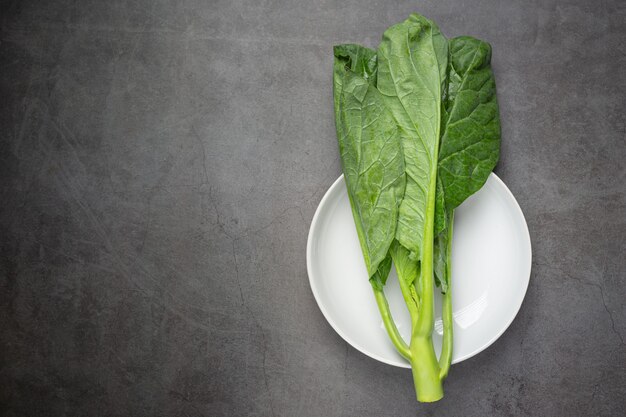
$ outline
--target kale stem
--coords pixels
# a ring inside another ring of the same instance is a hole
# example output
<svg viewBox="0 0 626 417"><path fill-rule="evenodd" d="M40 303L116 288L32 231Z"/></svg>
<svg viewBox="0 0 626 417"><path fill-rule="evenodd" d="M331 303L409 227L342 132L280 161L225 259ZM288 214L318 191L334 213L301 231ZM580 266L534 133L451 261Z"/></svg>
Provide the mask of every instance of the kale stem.
<svg viewBox="0 0 626 417"><path fill-rule="evenodd" d="M417 400L421 402L432 402L437 401L443 397L443 390L442 381L439 376L440 372L433 346L431 335L425 337L418 335L413 335L410 346L411 358L411 364Z"/></svg>
<svg viewBox="0 0 626 417"><path fill-rule="evenodd" d="M452 275L451 270L451 264L452 260L451 256L454 213L453 211L449 217L447 235L445 278L448 284L447 292L443 295L442 304L443 338L442 350L439 363L441 369L440 374L441 380L445 380L448 374L452 359L453 337L453 324L452 301L451 289L452 285L451 280Z"/></svg>
<svg viewBox="0 0 626 417"><path fill-rule="evenodd" d="M423 239L421 250L419 289L420 300L417 320L412 330L412 336L410 346L412 371L416 392L417 400L421 402L432 402L443 398L443 388L440 376L441 370L434 349L432 334L434 327L434 272L433 263L434 223L437 168L436 162L432 164L427 206L425 216ZM435 159L438 152L438 146L435 146Z"/></svg>
<svg viewBox="0 0 626 417"><path fill-rule="evenodd" d="M429 201L428 212L426 216L423 245L422 249L420 278L418 283L420 290L418 292L420 296L419 315L419 319L417 323L417 331L422 337L431 336L434 326L434 279L433 258L434 208L435 200L433 196ZM431 195L435 193L434 183L431 189Z"/></svg>
<svg viewBox="0 0 626 417"><path fill-rule="evenodd" d="M410 349L400 334L394 321L391 314L387 300L383 291L373 288L374 293L376 300L384 325L391 340L395 347L402 356L409 360L411 357Z"/></svg>
<svg viewBox="0 0 626 417"><path fill-rule="evenodd" d="M417 321L413 327L410 346L412 370L417 399L421 402L432 402L443 398L443 388L440 376L441 370L434 349L432 334L434 327L434 274L433 261L434 239L434 222L436 201L437 161L439 148L438 141L432 154L426 211L424 215L424 229L422 239L420 262L419 294L420 298ZM439 130L436 135L439 137Z"/></svg>

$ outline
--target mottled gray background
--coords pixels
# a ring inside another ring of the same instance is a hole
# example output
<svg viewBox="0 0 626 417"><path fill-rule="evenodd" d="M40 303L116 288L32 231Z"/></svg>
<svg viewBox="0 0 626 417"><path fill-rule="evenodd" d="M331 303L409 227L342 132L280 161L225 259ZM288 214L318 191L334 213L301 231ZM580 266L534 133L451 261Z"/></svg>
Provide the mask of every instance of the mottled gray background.
<svg viewBox="0 0 626 417"><path fill-rule="evenodd" d="M359 1L70 1L1 1L0 55L0 411L5 416L587 416L618 416L626 410L626 140L626 4L622 1L443 1L415 2ZM305 243L310 222L320 198L340 172L332 115L331 80L332 44L350 41L375 46L384 29L416 10L436 20L448 36L470 34L491 42L502 118L503 148L498 172L516 196L528 220L534 251L533 272L525 302L510 329L488 350L452 368L443 401L427 406L415 403L410 371L380 364L348 346L323 319L309 288L305 263Z"/></svg>

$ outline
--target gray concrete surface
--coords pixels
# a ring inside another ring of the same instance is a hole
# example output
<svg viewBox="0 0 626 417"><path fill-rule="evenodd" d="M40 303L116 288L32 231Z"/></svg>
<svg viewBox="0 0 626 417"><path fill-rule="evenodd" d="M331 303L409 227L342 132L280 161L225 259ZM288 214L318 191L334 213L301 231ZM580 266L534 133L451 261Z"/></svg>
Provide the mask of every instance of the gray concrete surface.
<svg viewBox="0 0 626 417"><path fill-rule="evenodd" d="M625 131L626 83L626 3L618 1L448 1L409 2L359 1L67 1L1 1L0 51L0 414L7 416L565 416L618 416L626 410L626 154ZM497 171L516 196L528 220L534 251L532 279L521 312L507 332L485 352L452 368L443 401L426 406L415 403L410 372L377 363L347 345L324 320L309 289L305 263L305 242L312 215L325 190L340 173L332 116L331 80L332 44L351 41L375 47L383 30L415 10L436 20L447 35L471 34L491 42L503 125L502 159Z"/></svg>

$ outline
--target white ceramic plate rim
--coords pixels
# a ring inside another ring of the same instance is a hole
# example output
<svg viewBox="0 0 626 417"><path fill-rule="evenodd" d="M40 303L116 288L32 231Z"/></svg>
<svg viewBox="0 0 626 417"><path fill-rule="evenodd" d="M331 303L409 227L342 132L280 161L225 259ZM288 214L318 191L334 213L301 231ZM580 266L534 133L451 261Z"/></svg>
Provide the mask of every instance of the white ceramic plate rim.
<svg viewBox="0 0 626 417"><path fill-rule="evenodd" d="M317 224L323 208L334 191L342 182L343 178L343 173L330 187L321 200L313 217L309 231L307 242L307 269L310 285L315 299L319 308L326 319L331 326L343 339L360 352L372 358L384 363L395 366L406 368L410 368L410 364L406 361L402 362L391 360L369 351L363 346L353 340L346 334L341 329L332 318L320 297L316 282L313 278L312 256L314 231L317 230ZM501 328L485 343L480 347L460 357L454 359L452 363L458 363L472 357L481 352L493 344L509 327L519 312L527 291L530 279L531 269L529 266L528 276L525 277L524 291L522 296L515 307L515 314L512 314L506 325ZM512 193L506 185L493 171L490 175L499 183L506 192L506 196L510 199L522 220L525 226L523 238L529 249L527 263L530 267L532 264L532 247L527 223L520 206Z"/></svg>

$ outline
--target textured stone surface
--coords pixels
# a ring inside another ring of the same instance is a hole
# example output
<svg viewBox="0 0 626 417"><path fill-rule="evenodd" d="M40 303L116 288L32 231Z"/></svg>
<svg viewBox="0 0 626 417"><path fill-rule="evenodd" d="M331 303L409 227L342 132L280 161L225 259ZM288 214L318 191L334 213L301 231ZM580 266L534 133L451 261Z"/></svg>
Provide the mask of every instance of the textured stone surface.
<svg viewBox="0 0 626 417"><path fill-rule="evenodd" d="M619 1L441 1L391 3L382 1L80 1L2 1L0 20L0 411L7 416L439 416L617 416L626 408L626 137L626 3ZM435 19L447 35L471 34L491 42L503 125L502 159L497 171L517 197L528 221L534 248L533 272L526 300L510 329L487 351L452 368L444 400L432 405L415 403L410 372L380 364L349 347L324 320L309 290L305 262L305 242L312 214L326 189L340 173L332 115L331 78L332 44L350 41L375 46L384 28L405 18L413 10Z"/></svg>

